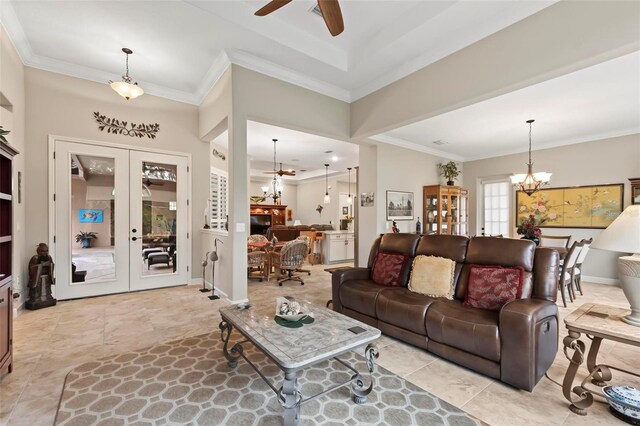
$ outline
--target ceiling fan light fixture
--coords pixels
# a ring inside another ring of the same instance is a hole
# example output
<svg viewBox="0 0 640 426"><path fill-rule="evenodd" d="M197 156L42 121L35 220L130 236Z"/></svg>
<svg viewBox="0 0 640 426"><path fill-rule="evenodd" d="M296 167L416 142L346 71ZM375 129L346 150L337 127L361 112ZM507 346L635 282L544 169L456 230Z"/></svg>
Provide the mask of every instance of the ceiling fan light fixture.
<svg viewBox="0 0 640 426"><path fill-rule="evenodd" d="M144 90L129 76L129 67L128 58L130 54L134 54L132 50L128 48L123 48L122 50L126 55L126 71L124 76L122 76L122 81L109 81L110 86L114 91L127 100L134 99L144 94Z"/></svg>

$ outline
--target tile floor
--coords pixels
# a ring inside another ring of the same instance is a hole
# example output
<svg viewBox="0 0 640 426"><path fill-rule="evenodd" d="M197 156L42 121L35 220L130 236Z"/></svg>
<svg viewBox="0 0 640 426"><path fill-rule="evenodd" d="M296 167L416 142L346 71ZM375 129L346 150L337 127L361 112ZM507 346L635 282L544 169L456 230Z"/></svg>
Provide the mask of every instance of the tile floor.
<svg viewBox="0 0 640 426"><path fill-rule="evenodd" d="M196 285L64 302L54 307L36 311L21 311L14 323L14 372L0 377L0 425L52 425L66 373L75 366L106 355L123 352L183 337L217 330L219 319L218 309L225 301L209 301ZM532 393L517 390L383 335L379 343L380 353L379 364L491 425L546 425L575 424L588 425L621 423L609 414L606 404L595 403L587 417L581 417L569 412L559 386L544 377ZM331 296L329 274L323 271L325 265L312 266L312 275L305 279L305 287L291 282L279 287L272 281L268 283L250 282L249 293L251 301L270 300L280 294L304 297L311 301L324 304ZM582 303L595 302L628 307L621 290L616 287L586 283L584 296L568 308L560 308L562 318ZM603 360L626 365L630 369L640 370L640 349L605 341L601 350ZM557 381L561 381L568 363L560 349L549 375ZM625 381L640 385L637 381L630 379ZM561 326L561 339L566 334Z"/></svg>

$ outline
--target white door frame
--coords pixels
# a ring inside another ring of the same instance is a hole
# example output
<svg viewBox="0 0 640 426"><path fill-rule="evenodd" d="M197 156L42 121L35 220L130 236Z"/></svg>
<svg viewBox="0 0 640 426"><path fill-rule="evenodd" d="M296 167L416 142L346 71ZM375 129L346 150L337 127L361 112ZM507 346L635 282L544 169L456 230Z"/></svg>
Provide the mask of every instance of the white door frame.
<svg viewBox="0 0 640 426"><path fill-rule="evenodd" d="M48 134L48 152L47 156L48 170L48 241L50 254L54 259L56 258L55 232L55 168L54 159L55 145L56 141L77 143L82 144L138 151L149 153L156 153L186 157L187 161L187 185L188 189L187 208L187 228L188 236L187 253L188 279L186 286L192 283L192 246L193 242L192 217L192 181L191 177L192 161L192 154L190 153L143 147L79 138ZM55 297L55 285L52 290Z"/></svg>

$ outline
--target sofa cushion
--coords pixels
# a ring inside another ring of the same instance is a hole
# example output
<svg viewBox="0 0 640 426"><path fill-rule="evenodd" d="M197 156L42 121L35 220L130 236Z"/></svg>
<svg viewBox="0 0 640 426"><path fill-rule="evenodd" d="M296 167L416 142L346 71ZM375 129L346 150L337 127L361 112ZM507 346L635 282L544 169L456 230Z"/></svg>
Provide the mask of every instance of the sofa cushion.
<svg viewBox="0 0 640 426"><path fill-rule="evenodd" d="M373 267L371 279L377 284L384 286L402 286L404 283L402 279L402 273L409 256L403 253L397 253L378 251Z"/></svg>
<svg viewBox="0 0 640 426"><path fill-rule="evenodd" d="M499 312L466 307L459 301L455 300L449 301L440 299L432 304L427 311L426 320L427 337L437 342L498 362L500 361Z"/></svg>
<svg viewBox="0 0 640 426"><path fill-rule="evenodd" d="M376 317L376 301L379 293L387 287L378 285L371 280L350 280L343 283L339 289L341 305L349 309L371 317Z"/></svg>
<svg viewBox="0 0 640 426"><path fill-rule="evenodd" d="M438 299L424 295L414 293L406 288L403 287L399 288L385 288L379 293L376 304L376 313L379 320L424 336L426 337L425 318L428 307Z"/></svg>
<svg viewBox="0 0 640 426"><path fill-rule="evenodd" d="M414 292L433 297L444 297L448 299L453 299L454 289L453 285L455 269L456 264L453 260L441 257L420 255L414 258L408 289Z"/></svg>
<svg viewBox="0 0 640 426"><path fill-rule="evenodd" d="M469 240L465 263L460 273L456 287L456 299L464 300L466 296L470 265L499 265L507 267L520 266L524 267L523 288L522 286L523 298L527 298L531 296L533 284L533 265L535 249L535 244L528 240L522 240L506 238L486 237L474 237Z"/></svg>
<svg viewBox="0 0 640 426"><path fill-rule="evenodd" d="M507 303L521 297L522 295L523 268L519 266L507 268L499 266L492 266L470 265L467 294L463 304L469 307L498 311Z"/></svg>

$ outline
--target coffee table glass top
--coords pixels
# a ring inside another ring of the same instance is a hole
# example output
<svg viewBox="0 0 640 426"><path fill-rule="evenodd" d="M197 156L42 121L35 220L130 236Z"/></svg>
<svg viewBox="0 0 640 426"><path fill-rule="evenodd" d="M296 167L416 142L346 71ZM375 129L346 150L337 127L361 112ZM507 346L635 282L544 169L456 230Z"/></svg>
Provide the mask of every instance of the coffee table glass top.
<svg viewBox="0 0 640 426"><path fill-rule="evenodd" d="M271 358L281 367L287 369L297 369L313 364L321 360L328 359L373 341L380 337L380 330L341 314L303 300L295 299L303 306L303 312L311 312L316 320L299 328L288 328L278 325L274 320L276 305L275 298L272 302L253 304L247 309L238 309L236 304L220 308L221 317L248 338ZM358 327L364 330L357 334L348 329Z"/></svg>

